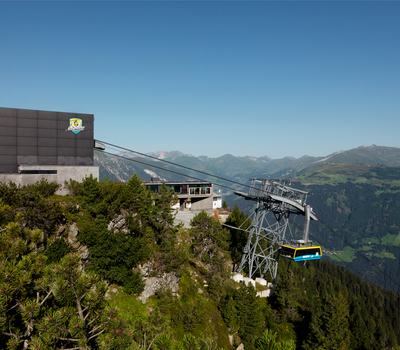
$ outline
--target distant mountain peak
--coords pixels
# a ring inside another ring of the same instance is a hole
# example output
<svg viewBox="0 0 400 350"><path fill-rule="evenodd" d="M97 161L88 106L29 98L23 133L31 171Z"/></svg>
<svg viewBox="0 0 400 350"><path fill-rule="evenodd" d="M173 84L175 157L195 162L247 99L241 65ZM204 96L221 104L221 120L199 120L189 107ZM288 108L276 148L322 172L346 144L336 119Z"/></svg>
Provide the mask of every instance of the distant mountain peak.
<svg viewBox="0 0 400 350"><path fill-rule="evenodd" d="M356 148L357 149L366 148L370 148L379 147L375 144L374 144L370 146L366 145L363 145Z"/></svg>
<svg viewBox="0 0 400 350"><path fill-rule="evenodd" d="M271 160L271 158L266 155L259 158L260 159Z"/></svg>
<svg viewBox="0 0 400 350"><path fill-rule="evenodd" d="M147 155L160 159L171 158L179 157L180 156L187 156L192 157L194 156L190 154L186 154L179 151L168 151L158 150L158 151L150 153L147 153Z"/></svg>
<svg viewBox="0 0 400 350"><path fill-rule="evenodd" d="M325 161L339 154L344 153L344 152L345 151L341 150L337 152L335 152L333 153L324 158L319 160L315 162L315 164L321 162Z"/></svg>

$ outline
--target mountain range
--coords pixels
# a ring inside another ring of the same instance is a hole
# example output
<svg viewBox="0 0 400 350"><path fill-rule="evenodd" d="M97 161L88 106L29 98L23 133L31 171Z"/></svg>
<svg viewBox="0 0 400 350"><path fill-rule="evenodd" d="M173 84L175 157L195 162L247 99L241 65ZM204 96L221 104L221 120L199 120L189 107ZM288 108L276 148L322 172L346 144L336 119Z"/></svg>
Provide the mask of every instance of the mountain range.
<svg viewBox="0 0 400 350"><path fill-rule="evenodd" d="M212 180L206 173L243 183L254 177L265 178L293 178L301 174L328 164L353 164L382 165L388 167L400 167L400 148L393 147L373 146L363 146L345 151L339 151L326 156L317 157L305 156L300 158L286 157L279 159L272 159L267 156L257 158L249 156L239 157L229 154L214 158L205 156L195 157L191 155L176 151L171 152L161 151L150 153L145 156L132 153L122 152L114 156L95 151L95 164L100 166L100 178L107 178L111 180L126 181L136 172L138 176L148 181L153 177L158 177L168 181L193 179ZM180 168L165 162L170 162L187 168ZM190 169L194 169L201 172L195 172Z"/></svg>
<svg viewBox="0 0 400 350"><path fill-rule="evenodd" d="M346 151L339 151L323 157L304 156L300 158L287 157L280 159L272 159L268 157L236 157L229 154L216 158L212 158L204 156L196 157L176 151L172 152L159 151L145 156L125 152L112 156L96 151L95 156L95 164L100 166L100 178L126 182L136 172L139 177L149 182L153 176L167 181L202 180L214 182L214 190L220 192L227 203L232 209L236 204L242 212L252 215L256 203L232 194L235 189L244 190L250 178L291 179L293 187L306 190L312 193L308 201L321 221L312 224L310 230L314 238L324 249L326 258L352 269L363 277L390 290L400 292L400 285L395 282L399 279L400 271L400 148L371 145L360 147ZM381 270L373 269L377 265Z"/></svg>

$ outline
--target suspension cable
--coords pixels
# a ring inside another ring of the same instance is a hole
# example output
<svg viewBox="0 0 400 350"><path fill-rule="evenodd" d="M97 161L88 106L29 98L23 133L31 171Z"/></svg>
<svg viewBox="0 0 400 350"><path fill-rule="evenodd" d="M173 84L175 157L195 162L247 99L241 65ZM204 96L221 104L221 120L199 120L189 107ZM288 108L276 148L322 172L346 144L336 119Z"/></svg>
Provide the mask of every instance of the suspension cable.
<svg viewBox="0 0 400 350"><path fill-rule="evenodd" d="M135 151L122 147L102 141L98 140L100 142L107 145L115 147L119 149L127 151L131 153L137 154L141 156L146 157L175 166L195 172L208 176L213 177L218 179L245 187L250 188L250 186L239 182L222 177L215 175L199 170L178 164L162 159L155 157L139 152ZM187 175L180 174L180 175L187 176ZM167 169L162 169L165 170Z"/></svg>
<svg viewBox="0 0 400 350"><path fill-rule="evenodd" d="M211 177L245 187L251 188L251 186L235 181L219 176L178 164L142 153L135 151L122 147L103 141L98 140L98 141L111 147L119 149L158 161L171 165L202 174ZM378 270L383 276L389 280L394 284L400 288L400 285L384 272L380 267L375 264L363 254L359 251L345 239L337 233L331 228L323 221L320 218L318 221L322 224L332 233L340 239L347 245L351 247L355 252L372 266ZM98 150L102 153L106 154L130 161L148 166L179 175L185 177L190 177L196 180L201 181L205 181L205 180L174 171L169 169L150 164L126 157L101 150ZM357 275L363 275L356 270L338 256L336 254L336 257L352 270L356 272ZM215 183L216 185L227 189L232 191L236 191L236 189L228 186L217 183ZM297 226L297 227L301 229L294 221L290 220L290 222ZM311 238L321 244L316 238L310 235ZM364 279L373 284L371 281L364 276Z"/></svg>

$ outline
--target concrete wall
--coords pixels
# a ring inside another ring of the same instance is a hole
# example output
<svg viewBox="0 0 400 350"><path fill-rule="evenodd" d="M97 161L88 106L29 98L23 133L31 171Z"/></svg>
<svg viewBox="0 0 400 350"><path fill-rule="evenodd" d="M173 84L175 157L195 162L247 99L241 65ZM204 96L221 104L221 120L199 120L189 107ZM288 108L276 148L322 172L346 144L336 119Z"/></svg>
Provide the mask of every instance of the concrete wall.
<svg viewBox="0 0 400 350"><path fill-rule="evenodd" d="M64 185L64 181L67 181L71 179L81 182L84 177L92 174L95 178L99 179L99 166L23 166L19 166L19 171L34 170L56 170L58 174L21 174L17 173L13 174L4 174L0 173L0 182L10 182L10 181L22 186L25 185L33 184L39 181L43 178L50 182L56 182ZM62 195L68 194L64 187L56 193Z"/></svg>
<svg viewBox="0 0 400 350"><path fill-rule="evenodd" d="M209 197L203 198L197 198L191 197L191 212L196 213L198 213L204 210L206 212L210 214L212 214L213 210L213 200L212 193Z"/></svg>

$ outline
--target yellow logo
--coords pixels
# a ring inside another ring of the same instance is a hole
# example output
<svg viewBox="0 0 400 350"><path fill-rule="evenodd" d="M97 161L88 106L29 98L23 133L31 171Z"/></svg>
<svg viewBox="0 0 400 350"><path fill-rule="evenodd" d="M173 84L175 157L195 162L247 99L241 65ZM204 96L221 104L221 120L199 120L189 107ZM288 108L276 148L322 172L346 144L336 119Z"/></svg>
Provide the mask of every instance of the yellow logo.
<svg viewBox="0 0 400 350"><path fill-rule="evenodd" d="M85 126L81 125L83 124L82 119L78 118L70 118L69 121L69 126L67 130L65 131L71 131L75 134L78 134L79 132L84 130Z"/></svg>

